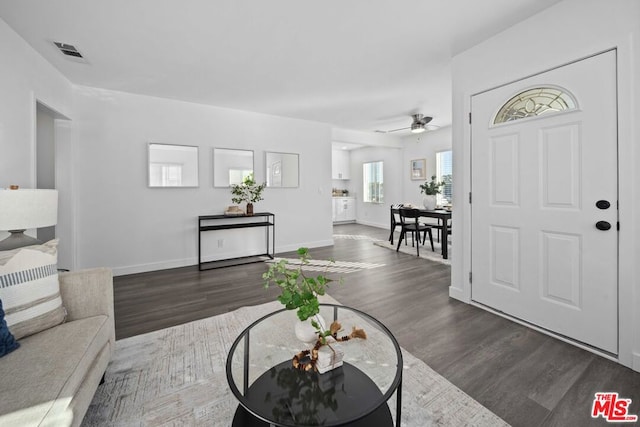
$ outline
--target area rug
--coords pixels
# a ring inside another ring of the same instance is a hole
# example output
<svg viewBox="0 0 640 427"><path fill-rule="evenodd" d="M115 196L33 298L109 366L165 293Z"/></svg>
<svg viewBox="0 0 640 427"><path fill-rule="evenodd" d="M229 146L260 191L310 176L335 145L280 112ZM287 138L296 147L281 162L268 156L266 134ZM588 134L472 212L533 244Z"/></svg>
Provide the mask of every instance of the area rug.
<svg viewBox="0 0 640 427"><path fill-rule="evenodd" d="M105 383L99 386L83 422L82 426L230 426L238 403L228 387L225 371L226 356L233 341L245 327L255 320L282 307L277 301L257 306L241 308L232 312L117 341L114 356L107 370ZM407 351L403 350L402 426L507 426L505 422L460 390ZM395 414L395 396L389 400L390 411ZM327 296L322 302L337 303Z"/></svg>
<svg viewBox="0 0 640 427"><path fill-rule="evenodd" d="M431 250L430 243L428 242L420 246L420 258L426 259L451 266L451 247L449 242L449 248L448 259L442 259L441 244L434 239L434 251ZM411 255L416 256L416 248L411 245L411 241L410 238L407 245L405 245L404 240L400 246L400 252ZM378 246L395 251L397 246L397 238L392 246L389 241L385 241L377 240L372 243Z"/></svg>
<svg viewBox="0 0 640 427"><path fill-rule="evenodd" d="M385 264L375 263L332 260L327 260L309 259L307 264L301 264L300 259L275 257L273 260L269 259L265 260L266 263L271 264L281 261L285 261L287 269L296 269L300 268L304 271L327 273L351 273L366 269L371 269L385 266Z"/></svg>

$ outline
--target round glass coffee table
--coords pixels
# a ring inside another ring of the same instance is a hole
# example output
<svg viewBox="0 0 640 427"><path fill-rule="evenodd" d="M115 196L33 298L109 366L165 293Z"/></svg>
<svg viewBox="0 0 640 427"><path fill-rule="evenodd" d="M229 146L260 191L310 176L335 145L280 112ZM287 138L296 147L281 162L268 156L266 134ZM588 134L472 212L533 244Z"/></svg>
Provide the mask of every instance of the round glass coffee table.
<svg viewBox="0 0 640 427"><path fill-rule="evenodd" d="M339 321L343 329L337 336L349 335L353 327L365 329L367 339L355 338L332 347L343 351L342 365L322 374L314 371L303 371L293 368L292 357L309 346L296 339L294 326L297 319L295 311L283 309L267 315L254 322L242 332L234 342L227 357L226 374L230 388L240 403L233 419L233 426L338 426L342 425L359 426L391 426L400 425L401 413L401 391L403 363L400 347L390 331L380 322L366 313L349 307L330 304L320 304L320 314L328 326L335 320ZM389 399L396 393L395 402Z"/></svg>

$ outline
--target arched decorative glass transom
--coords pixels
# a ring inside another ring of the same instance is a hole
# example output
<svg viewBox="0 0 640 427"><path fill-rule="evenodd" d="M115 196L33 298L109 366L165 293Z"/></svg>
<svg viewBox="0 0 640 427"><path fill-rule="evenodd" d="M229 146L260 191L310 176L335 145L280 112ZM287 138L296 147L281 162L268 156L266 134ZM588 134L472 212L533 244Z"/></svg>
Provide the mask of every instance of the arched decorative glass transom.
<svg viewBox="0 0 640 427"><path fill-rule="evenodd" d="M498 124L530 117L539 116L546 113L559 112L575 109L577 104L573 96L563 89L552 87L536 87L522 92L511 98L504 104L495 117L493 124Z"/></svg>

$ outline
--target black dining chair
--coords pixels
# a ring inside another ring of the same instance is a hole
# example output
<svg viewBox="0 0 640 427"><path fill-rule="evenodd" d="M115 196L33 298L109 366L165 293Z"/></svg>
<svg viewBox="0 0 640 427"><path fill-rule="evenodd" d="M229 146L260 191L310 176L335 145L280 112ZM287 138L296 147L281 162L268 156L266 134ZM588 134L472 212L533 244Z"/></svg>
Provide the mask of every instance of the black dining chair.
<svg viewBox="0 0 640 427"><path fill-rule="evenodd" d="M421 222L425 225L429 226L437 230L437 242L440 243L441 241L441 236L443 228L443 220L438 218L422 218ZM451 220L448 220L448 234L451 235Z"/></svg>
<svg viewBox="0 0 640 427"><path fill-rule="evenodd" d="M399 209L404 205L400 204L391 205L390 212L390 234L388 239L393 246L394 235L396 228L401 226L400 222L399 213Z"/></svg>
<svg viewBox="0 0 640 427"><path fill-rule="evenodd" d="M419 256L420 237L420 233L423 233L423 237L422 242L426 241L426 235L429 235L432 251L435 251L433 241L432 230L431 226L426 225L419 223L420 213L419 209L405 208L399 208L399 214L401 231L396 251L399 251L400 245L404 238L406 244L407 235L406 234L411 232L412 238L412 243L416 248L417 252L417 256Z"/></svg>

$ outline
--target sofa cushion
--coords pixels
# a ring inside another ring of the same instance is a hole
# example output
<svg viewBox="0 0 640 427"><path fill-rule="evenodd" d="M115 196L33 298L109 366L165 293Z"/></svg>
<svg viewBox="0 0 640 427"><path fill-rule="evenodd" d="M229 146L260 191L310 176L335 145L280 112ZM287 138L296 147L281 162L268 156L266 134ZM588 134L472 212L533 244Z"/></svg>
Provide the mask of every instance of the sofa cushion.
<svg viewBox="0 0 640 427"><path fill-rule="evenodd" d="M3 301L7 325L16 339L30 335L55 326L63 322L65 318L65 312L60 295L57 267L57 238L42 245L36 245L0 252L0 297Z"/></svg>
<svg viewBox="0 0 640 427"><path fill-rule="evenodd" d="M72 416L70 404L99 353L109 342L111 331L107 316L101 315L68 322L22 339L20 349L0 359L0 376L2 383L0 390L0 425L65 425L67 420Z"/></svg>
<svg viewBox="0 0 640 427"><path fill-rule="evenodd" d="M2 301L0 298L0 357L1 357L9 353L19 347L19 344L14 338L7 326L4 317L4 311L2 305Z"/></svg>

